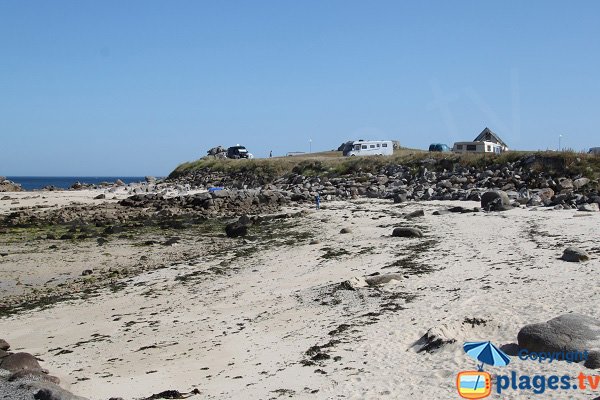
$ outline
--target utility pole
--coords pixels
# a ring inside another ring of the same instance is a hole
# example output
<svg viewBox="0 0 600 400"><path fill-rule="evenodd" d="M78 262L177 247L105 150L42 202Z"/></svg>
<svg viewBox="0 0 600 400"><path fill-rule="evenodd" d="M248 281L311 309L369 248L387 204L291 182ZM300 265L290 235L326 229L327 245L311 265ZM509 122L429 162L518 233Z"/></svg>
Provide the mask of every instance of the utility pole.
<svg viewBox="0 0 600 400"><path fill-rule="evenodd" d="M313 139L309 138L309 153L312 153L312 140Z"/></svg>
<svg viewBox="0 0 600 400"><path fill-rule="evenodd" d="M560 153L561 149L561 144L562 134L559 134L559 141L558 150Z"/></svg>

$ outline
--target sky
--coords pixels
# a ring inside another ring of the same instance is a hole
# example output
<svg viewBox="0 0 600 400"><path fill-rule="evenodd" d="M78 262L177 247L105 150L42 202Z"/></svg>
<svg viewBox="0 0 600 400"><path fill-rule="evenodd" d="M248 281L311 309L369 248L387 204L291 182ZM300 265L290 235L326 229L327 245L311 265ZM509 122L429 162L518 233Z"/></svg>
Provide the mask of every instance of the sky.
<svg viewBox="0 0 600 400"><path fill-rule="evenodd" d="M295 151L334 150L344 141L362 139L399 140L403 146L426 149L432 143L472 140L487 125L515 150L557 149L560 137L562 147L580 150L600 145L600 1L426 1L283 0L265 1L194 0L64 1L0 0L0 175L82 176L139 175L165 176L181 162L199 159L213 146L243 144L258 158Z"/></svg>

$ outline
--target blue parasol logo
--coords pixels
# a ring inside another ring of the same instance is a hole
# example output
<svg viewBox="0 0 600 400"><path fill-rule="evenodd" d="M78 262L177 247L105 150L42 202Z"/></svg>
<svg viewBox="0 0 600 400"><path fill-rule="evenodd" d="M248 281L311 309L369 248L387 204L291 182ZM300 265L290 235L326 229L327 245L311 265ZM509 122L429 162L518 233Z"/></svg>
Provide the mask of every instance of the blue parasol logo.
<svg viewBox="0 0 600 400"><path fill-rule="evenodd" d="M463 346L464 350L468 355L482 363L478 367L481 372L485 363L494 366L505 366L509 364L510 360L509 356L507 355L489 341L483 342L466 342Z"/></svg>

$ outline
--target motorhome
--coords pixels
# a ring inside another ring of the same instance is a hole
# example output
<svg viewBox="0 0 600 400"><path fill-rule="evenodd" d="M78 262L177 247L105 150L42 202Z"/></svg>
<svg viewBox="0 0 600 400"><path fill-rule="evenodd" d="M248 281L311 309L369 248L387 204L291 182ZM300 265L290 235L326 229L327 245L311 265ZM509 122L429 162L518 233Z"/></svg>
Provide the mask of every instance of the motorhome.
<svg viewBox="0 0 600 400"><path fill-rule="evenodd" d="M503 150L502 145L497 143L485 141L475 141L471 142L455 142L452 151L458 153L487 153L500 154Z"/></svg>
<svg viewBox="0 0 600 400"><path fill-rule="evenodd" d="M392 141L354 141L353 144L352 150L347 152L347 156L359 156L382 155L393 155L393 145Z"/></svg>

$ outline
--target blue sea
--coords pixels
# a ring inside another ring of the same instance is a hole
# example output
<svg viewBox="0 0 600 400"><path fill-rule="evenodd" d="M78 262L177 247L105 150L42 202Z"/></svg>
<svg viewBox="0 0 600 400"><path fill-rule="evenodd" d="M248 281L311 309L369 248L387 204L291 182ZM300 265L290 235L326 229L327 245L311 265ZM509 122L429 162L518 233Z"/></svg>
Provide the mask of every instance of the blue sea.
<svg viewBox="0 0 600 400"><path fill-rule="evenodd" d="M23 189L30 190L41 189L47 186L54 186L57 188L68 189L76 182L92 184L98 184L102 182L114 182L118 179L120 179L127 184L145 181L144 177L112 176L103 176L85 177L81 176L61 177L50 177L28 176L7 176L7 179L17 183L21 184Z"/></svg>

